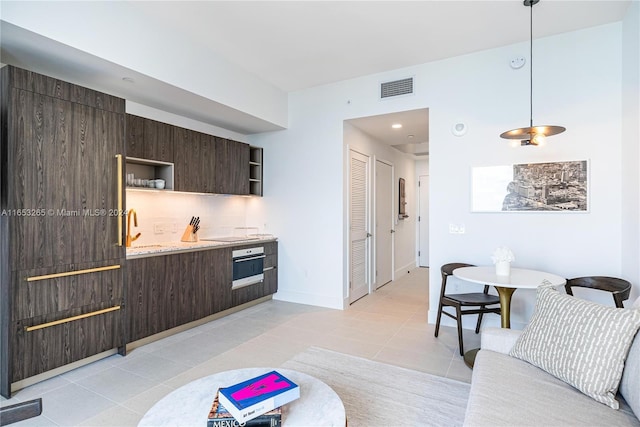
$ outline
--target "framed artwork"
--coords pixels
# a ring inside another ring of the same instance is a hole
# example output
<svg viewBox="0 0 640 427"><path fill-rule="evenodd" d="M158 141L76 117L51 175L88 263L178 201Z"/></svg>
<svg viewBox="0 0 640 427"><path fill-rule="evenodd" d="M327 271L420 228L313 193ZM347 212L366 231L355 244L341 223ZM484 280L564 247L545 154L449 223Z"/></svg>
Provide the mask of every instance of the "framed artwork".
<svg viewBox="0 0 640 427"><path fill-rule="evenodd" d="M472 186L471 197L471 212L588 212L589 183L588 166L588 160L560 162L518 164L499 166L473 167L471 173Z"/></svg>
<svg viewBox="0 0 640 427"><path fill-rule="evenodd" d="M398 214L398 219L403 219L408 218L408 214L406 212L406 203L405 180L404 178L399 178L399 188L398 195L399 199Z"/></svg>

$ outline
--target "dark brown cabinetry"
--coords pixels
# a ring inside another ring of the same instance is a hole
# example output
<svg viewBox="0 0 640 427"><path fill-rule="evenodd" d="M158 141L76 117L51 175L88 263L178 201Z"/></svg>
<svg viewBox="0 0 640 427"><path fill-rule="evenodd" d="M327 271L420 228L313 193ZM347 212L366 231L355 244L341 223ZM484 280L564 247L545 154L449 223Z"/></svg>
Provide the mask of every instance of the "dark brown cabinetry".
<svg viewBox="0 0 640 427"><path fill-rule="evenodd" d="M178 191L208 193L213 193L215 189L215 175L214 171L217 152L216 148L215 139L213 136L182 128L174 127L175 155L174 167L175 173L175 189Z"/></svg>
<svg viewBox="0 0 640 427"><path fill-rule="evenodd" d="M243 143L227 139L216 137L216 154L217 154L215 166L215 193L226 194L249 195L249 177L250 173L249 168L250 150L248 144Z"/></svg>
<svg viewBox="0 0 640 427"><path fill-rule="evenodd" d="M12 342L11 358L12 370L12 383L110 349L124 347L123 320L124 311L122 265L100 262L83 264L76 266L59 266L52 268L13 272L11 280L14 292L14 308L10 322Z"/></svg>
<svg viewBox="0 0 640 427"><path fill-rule="evenodd" d="M231 308L231 251L222 248L202 251L127 260L127 302L129 334L128 341L134 341L210 315Z"/></svg>
<svg viewBox="0 0 640 427"><path fill-rule="evenodd" d="M130 114L126 114L126 155L129 157L168 162L174 162L174 127L168 124Z"/></svg>
<svg viewBox="0 0 640 427"><path fill-rule="evenodd" d="M175 191L207 193L247 195L251 194L262 195L261 150L259 160L251 162L250 148L247 144L179 127L133 115L126 114L126 157L174 163L174 187Z"/></svg>
<svg viewBox="0 0 640 427"><path fill-rule="evenodd" d="M10 224L11 270L20 270L101 259L111 259L123 257L123 250L115 245L118 241L117 188L117 160L115 155L122 152L123 134L122 115L14 88L10 92L10 109L8 200L8 219Z"/></svg>
<svg viewBox="0 0 640 427"><path fill-rule="evenodd" d="M2 214L0 218L1 278L0 292L1 316L0 345L1 394L9 398L11 383L115 347L123 348L123 284L124 246L119 246L123 236L119 204L123 197L124 100L11 66L1 69L2 95L2 128L0 194Z"/></svg>
<svg viewBox="0 0 640 427"><path fill-rule="evenodd" d="M243 246L220 248L184 253L127 260L126 278L127 286L127 308L128 342L132 342L208 316L273 293L277 292L277 242L265 242L265 282L232 291L232 251Z"/></svg>

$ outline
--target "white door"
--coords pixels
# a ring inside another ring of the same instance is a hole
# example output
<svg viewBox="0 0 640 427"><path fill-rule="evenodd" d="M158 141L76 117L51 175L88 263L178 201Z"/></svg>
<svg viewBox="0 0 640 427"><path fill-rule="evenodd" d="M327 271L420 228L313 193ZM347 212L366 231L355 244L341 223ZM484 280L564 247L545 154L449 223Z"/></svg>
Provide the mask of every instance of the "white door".
<svg viewBox="0 0 640 427"><path fill-rule="evenodd" d="M355 151L350 151L350 191L349 195L350 247L350 268L349 301L353 302L369 293L370 245L369 233L370 215L369 211L370 165L370 158Z"/></svg>
<svg viewBox="0 0 640 427"><path fill-rule="evenodd" d="M375 280L376 289L392 280L393 264L393 235L394 231L393 210L393 167L389 164L378 160L376 163L376 176L375 217L376 225L374 234L375 238Z"/></svg>
<svg viewBox="0 0 640 427"><path fill-rule="evenodd" d="M422 267L429 267L429 175L419 176L419 265Z"/></svg>

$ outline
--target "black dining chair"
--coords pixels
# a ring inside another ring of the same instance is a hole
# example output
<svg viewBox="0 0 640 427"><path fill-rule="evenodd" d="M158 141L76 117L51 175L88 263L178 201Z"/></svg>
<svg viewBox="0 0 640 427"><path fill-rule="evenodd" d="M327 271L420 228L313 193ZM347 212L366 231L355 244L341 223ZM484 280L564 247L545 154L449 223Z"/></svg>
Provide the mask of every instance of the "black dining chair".
<svg viewBox="0 0 640 427"><path fill-rule="evenodd" d="M573 296L573 288L579 287L593 289L608 292L612 294L616 307L623 308L623 302L629 298L632 286L631 283L626 280L618 278L602 276L589 276L585 277L582 277L567 279L565 286L566 293Z"/></svg>
<svg viewBox="0 0 640 427"><path fill-rule="evenodd" d="M486 307L501 303L499 297L494 295L488 294L489 285L485 285L483 292L455 294L446 294L447 278L451 276L456 268L467 267L471 267L474 265L463 263L450 263L442 266L441 271L442 281L438 311L434 337L438 337L442 313L450 317L457 321L458 338L460 355L464 355L463 343L462 320L462 316L472 314L478 314L478 318L475 331L476 335L479 331L484 313L490 313L501 314L500 307ZM445 307L451 307L455 309L455 314L444 311ZM467 307L475 307L477 308L463 309Z"/></svg>

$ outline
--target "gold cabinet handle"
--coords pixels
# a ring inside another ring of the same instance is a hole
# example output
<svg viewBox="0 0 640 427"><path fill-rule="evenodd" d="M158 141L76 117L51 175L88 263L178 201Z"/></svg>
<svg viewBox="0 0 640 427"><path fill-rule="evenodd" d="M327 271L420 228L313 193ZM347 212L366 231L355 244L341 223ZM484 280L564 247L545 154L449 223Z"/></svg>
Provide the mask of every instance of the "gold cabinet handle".
<svg viewBox="0 0 640 427"><path fill-rule="evenodd" d="M123 171L122 154L116 154L115 156L117 160L117 211L118 215L117 228L118 237L117 238L117 246L123 246L123 231L123 214L122 216L123 208L123 202L122 197L123 187L122 177Z"/></svg>
<svg viewBox="0 0 640 427"><path fill-rule="evenodd" d="M110 266L98 267L94 268L64 272L38 276L27 277L25 281L29 282L50 279L55 278L71 276L104 271L112 270L121 268L121 265L112 265Z"/></svg>
<svg viewBox="0 0 640 427"><path fill-rule="evenodd" d="M120 306L115 306L87 313L66 318L33 326L25 327L25 330L28 332L45 328L61 324L90 317L118 310L122 307Z"/></svg>

